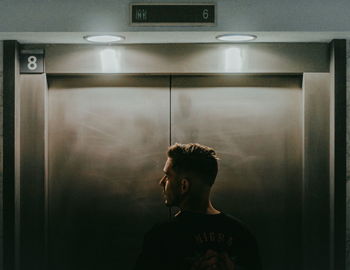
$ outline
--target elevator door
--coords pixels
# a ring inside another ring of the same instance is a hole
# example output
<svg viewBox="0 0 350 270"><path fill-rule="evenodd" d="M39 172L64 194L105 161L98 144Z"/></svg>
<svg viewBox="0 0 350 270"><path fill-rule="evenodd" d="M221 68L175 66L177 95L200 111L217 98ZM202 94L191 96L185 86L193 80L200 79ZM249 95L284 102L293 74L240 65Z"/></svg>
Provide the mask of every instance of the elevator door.
<svg viewBox="0 0 350 270"><path fill-rule="evenodd" d="M104 269L131 269L141 247L144 232L150 228L152 224L167 216L167 210L162 204L160 188L157 184L162 174L162 167L165 160L165 151L169 143L169 76L106 76L50 76L48 82L49 86L48 153L48 269L53 270Z"/></svg>
<svg viewBox="0 0 350 270"><path fill-rule="evenodd" d="M302 101L301 76L172 76L171 88L169 76L106 76L49 76L48 163L49 167L48 196L48 235L49 269L131 269L141 246L143 235L153 224L166 218L166 210L162 203L160 189L157 185L165 159L165 151L171 137L171 142L196 142L214 147L220 156L218 178L213 189L212 201L219 209L244 221L257 237L262 257L264 269L301 269L302 115Z"/></svg>
<svg viewBox="0 0 350 270"><path fill-rule="evenodd" d="M242 220L256 236L260 250L264 269L273 270L292 270L301 269L302 184L302 78L297 76L176 76L172 79L171 102L171 142L196 142L214 147L220 157L218 177L213 187L212 198L214 205L221 210Z"/></svg>

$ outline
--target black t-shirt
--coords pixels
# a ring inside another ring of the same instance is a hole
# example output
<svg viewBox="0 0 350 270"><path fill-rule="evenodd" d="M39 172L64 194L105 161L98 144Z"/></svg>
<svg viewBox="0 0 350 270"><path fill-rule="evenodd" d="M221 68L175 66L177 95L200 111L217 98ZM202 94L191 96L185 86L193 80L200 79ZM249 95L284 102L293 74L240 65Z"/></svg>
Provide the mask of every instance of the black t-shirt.
<svg viewBox="0 0 350 270"><path fill-rule="evenodd" d="M244 225L244 224L235 218L224 213L212 215L202 214L185 211L176 216L173 220L154 226L145 236L142 251L136 263L135 270L147 269L178 270L198 270L203 269L232 270L260 270L261 268L257 245L254 237Z"/></svg>

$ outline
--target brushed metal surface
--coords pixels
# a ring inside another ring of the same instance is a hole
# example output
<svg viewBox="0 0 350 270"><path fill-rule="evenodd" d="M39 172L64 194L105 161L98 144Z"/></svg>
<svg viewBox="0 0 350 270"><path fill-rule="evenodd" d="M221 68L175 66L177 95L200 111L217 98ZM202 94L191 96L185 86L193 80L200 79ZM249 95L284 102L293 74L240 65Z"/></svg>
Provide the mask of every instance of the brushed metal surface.
<svg viewBox="0 0 350 270"><path fill-rule="evenodd" d="M49 269L131 269L140 250L144 233L156 222L167 218L167 208L162 204L161 192L158 182L162 174L163 163L166 158L165 152L169 142L169 76L119 76L68 77L49 77L49 234Z"/></svg>
<svg viewBox="0 0 350 270"><path fill-rule="evenodd" d="M172 80L172 143L179 142L183 143L196 142L214 147L220 157L218 178L213 188L212 199L216 207L243 220L256 235L262 256L264 269L275 270L286 269L290 270L301 269L302 189L302 104L302 78L297 76L174 76Z"/></svg>
<svg viewBox="0 0 350 270"><path fill-rule="evenodd" d="M46 163L46 119L47 85L46 74L32 76L30 75L21 75L20 80L20 88L26 90L20 92L20 146L21 150L20 161L20 168L21 178L20 189L21 193L20 198L20 219L21 223L20 232L21 241L20 250L21 250L20 269L28 269L28 266L34 267L39 270L45 269L45 239L45 195L46 177L45 173Z"/></svg>
<svg viewBox="0 0 350 270"><path fill-rule="evenodd" d="M330 100L331 96L330 89L330 74L305 73L303 77L304 123L304 159L303 164L304 168L303 185L303 269L329 269L330 261L330 207L330 165L332 161L330 158L330 147L325 147L330 145Z"/></svg>
<svg viewBox="0 0 350 270"><path fill-rule="evenodd" d="M315 72L329 72L329 45L320 43L261 43L259 44L159 44L137 45L98 46L86 45L49 45L45 46L46 60L46 73L51 74L109 73L183 74L210 73L292 73Z"/></svg>

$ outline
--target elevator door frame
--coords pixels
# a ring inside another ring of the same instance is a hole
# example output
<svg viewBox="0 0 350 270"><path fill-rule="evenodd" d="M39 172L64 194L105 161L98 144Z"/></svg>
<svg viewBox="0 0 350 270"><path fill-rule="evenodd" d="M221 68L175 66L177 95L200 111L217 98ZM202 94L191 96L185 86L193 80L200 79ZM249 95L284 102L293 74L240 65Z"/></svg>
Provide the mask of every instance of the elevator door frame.
<svg viewBox="0 0 350 270"><path fill-rule="evenodd" d="M315 43L305 44L301 43L239 44L167 44L104 46L69 45L26 45L21 47L16 41L4 41L4 244L5 248L4 261L5 270L34 269L47 269L47 240L47 189L47 75L102 74L106 73L138 75L166 75L215 74L280 75L297 74L303 76L304 111L303 196L303 270L316 268L314 262L319 250L317 235L309 235L320 223L309 214L320 211L319 200L314 195L315 188L325 196L322 200L323 206L327 207L327 221L320 226L328 232L328 240L326 264L321 265L322 269L338 269L345 270L345 209L346 153L345 132L346 128L345 69L345 40L334 40L329 44ZM19 74L19 51L23 48L27 49L40 48L45 49L45 74ZM319 113L323 103L329 108L325 122ZM327 186L318 187L318 180L326 177ZM321 165L323 170L318 170Z"/></svg>

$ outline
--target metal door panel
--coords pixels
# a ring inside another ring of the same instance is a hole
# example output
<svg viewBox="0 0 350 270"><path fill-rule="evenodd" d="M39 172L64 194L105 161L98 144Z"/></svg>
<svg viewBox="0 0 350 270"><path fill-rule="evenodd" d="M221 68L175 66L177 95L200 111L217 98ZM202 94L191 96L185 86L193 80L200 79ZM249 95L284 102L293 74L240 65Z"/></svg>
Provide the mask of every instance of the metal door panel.
<svg viewBox="0 0 350 270"><path fill-rule="evenodd" d="M36 265L36 269L44 269L45 265L45 260L41 259L45 256L45 215L45 197L44 193L46 184L46 165L45 161L46 153L46 134L47 136L46 123L47 120L45 111L47 98L47 83L45 75L39 75L34 76L27 75L21 75L20 86L25 87L25 91L21 91L20 96L21 107L19 120L21 128L19 133L21 141L17 144L22 152L22 155L18 155L20 158L20 175L25 176L24 180L19 182L18 189L21 195L17 203L20 205L20 222L27 225L17 227L19 231L18 240L21 244L17 254L21 255L20 260L16 257L17 269L28 269L28 265Z"/></svg>
<svg viewBox="0 0 350 270"><path fill-rule="evenodd" d="M329 117L331 105L330 101L332 92L329 87L330 83L330 75L326 73L305 73L303 77L304 123L304 156L303 213L303 266L305 270L310 269L330 269L332 256L331 249L331 234L332 222L330 218L332 214L329 207L331 200L332 192L330 178L331 172L330 159L331 147L321 147L330 143L331 132L329 132L331 125L331 117Z"/></svg>
<svg viewBox="0 0 350 270"><path fill-rule="evenodd" d="M212 197L214 206L243 220L256 235L262 256L264 269L274 270L285 269L301 269L302 184L302 80L301 76L233 76L175 76L172 80L171 105L172 109L171 122L172 143L178 142L183 143L196 142L214 147L220 157L218 177L214 185Z"/></svg>
<svg viewBox="0 0 350 270"><path fill-rule="evenodd" d="M49 222L48 226L49 246L49 269L131 269L139 252L144 233L156 221L166 217L167 211L162 204L158 183L165 157L164 153L169 141L169 76L117 76L98 76L48 77L49 99L48 103L49 111L48 153L49 165Z"/></svg>

